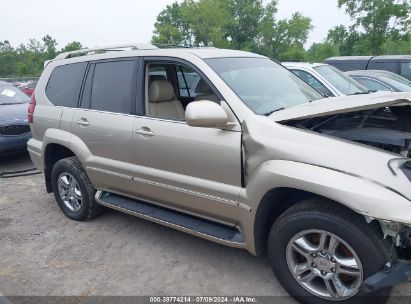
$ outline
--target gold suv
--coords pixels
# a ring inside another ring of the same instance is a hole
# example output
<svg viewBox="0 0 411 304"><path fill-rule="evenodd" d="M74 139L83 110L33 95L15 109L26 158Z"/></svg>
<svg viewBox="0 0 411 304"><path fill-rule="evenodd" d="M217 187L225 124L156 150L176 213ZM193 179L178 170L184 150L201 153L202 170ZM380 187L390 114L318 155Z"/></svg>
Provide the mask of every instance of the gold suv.
<svg viewBox="0 0 411 304"><path fill-rule="evenodd" d="M74 220L88 220L97 216L105 206L225 245L245 249L254 255L268 254L274 272L289 293L305 303L327 303L337 300L347 303L362 303L368 299L367 295L386 297L390 286L408 281L411 265L399 259L397 254L411 245L411 167L410 156L411 140L410 111L411 95L406 93L377 93L331 98L326 98L284 67L263 56L246 52L213 48L161 49L151 45L123 45L65 53L46 63L29 107L29 120L33 137L28 143L28 150L37 168L44 172L47 191L52 192L65 215Z"/></svg>

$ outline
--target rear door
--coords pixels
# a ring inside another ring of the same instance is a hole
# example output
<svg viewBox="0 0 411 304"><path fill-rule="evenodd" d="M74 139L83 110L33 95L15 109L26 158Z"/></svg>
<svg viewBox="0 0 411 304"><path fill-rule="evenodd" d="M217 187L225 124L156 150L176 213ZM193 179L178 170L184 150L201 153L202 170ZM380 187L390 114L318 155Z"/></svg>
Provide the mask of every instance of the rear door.
<svg viewBox="0 0 411 304"><path fill-rule="evenodd" d="M76 135L71 141L85 144L84 153L88 154L86 166L86 170L95 187L101 190L123 193L129 186L120 176L130 176L129 164L133 161L132 144L133 113L135 109L135 86L137 71L136 59L130 60L115 60L94 62L90 64L81 98L81 107L75 111L72 122L72 133Z"/></svg>

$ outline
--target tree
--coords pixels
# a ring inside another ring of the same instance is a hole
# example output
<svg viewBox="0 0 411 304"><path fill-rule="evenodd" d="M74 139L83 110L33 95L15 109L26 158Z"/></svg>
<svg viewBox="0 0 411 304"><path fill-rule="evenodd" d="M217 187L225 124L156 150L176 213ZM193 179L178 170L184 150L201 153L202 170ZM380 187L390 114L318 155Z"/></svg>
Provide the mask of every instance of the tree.
<svg viewBox="0 0 411 304"><path fill-rule="evenodd" d="M294 14L290 19L276 20L275 16L277 12L277 1L249 0L184 0L167 6L159 15L155 24L154 34L152 39L153 43L189 46L213 46L223 48L228 48L259 52L265 55L281 59L285 58L301 60L305 57L304 45L312 28L310 19L298 13Z"/></svg>
<svg viewBox="0 0 411 304"><path fill-rule="evenodd" d="M15 49L12 47L9 41L5 40L6 41L0 42L0 76L4 77L7 75L13 75L15 71L16 67L17 58Z"/></svg>
<svg viewBox="0 0 411 304"><path fill-rule="evenodd" d="M195 4L191 1L184 1L181 5L177 2L170 5L167 5L165 9L161 11L154 26L155 26L154 35L151 42L158 44L175 45L179 45L190 46L195 44L191 30L192 30L188 20L186 20L187 16L188 15L183 12L191 10L187 7L191 7Z"/></svg>
<svg viewBox="0 0 411 304"><path fill-rule="evenodd" d="M331 57L338 56L340 55L339 50L339 49L336 45L326 42L322 43L314 43L307 52L307 56L309 61L312 62L322 62L326 59Z"/></svg>
<svg viewBox="0 0 411 304"><path fill-rule="evenodd" d="M260 1L248 0L236 0L234 1L228 1L228 10L227 14L228 20L228 36L231 42L230 47L235 49L250 50L254 50L258 42L258 39L261 34L261 27L258 25L264 20L271 17L271 13L270 8L273 7L274 9L277 3L274 1L269 4L270 7L264 7Z"/></svg>
<svg viewBox="0 0 411 304"><path fill-rule="evenodd" d="M61 52L69 52L83 49L82 43L75 41L69 43L61 49Z"/></svg>
<svg viewBox="0 0 411 304"><path fill-rule="evenodd" d="M50 35L47 35L42 38L42 39L44 46L45 52L44 54L45 58L50 59L55 57L57 53L57 48L56 50L57 44L56 40L51 37Z"/></svg>
<svg viewBox="0 0 411 304"><path fill-rule="evenodd" d="M354 27L351 27L351 29L347 29L345 26L341 25L329 30L326 41L328 43L334 45L338 48L340 55L346 56L355 55L365 55L372 54L367 44L367 40L365 36L356 31Z"/></svg>
<svg viewBox="0 0 411 304"><path fill-rule="evenodd" d="M311 24L311 19L306 17L299 13L295 13L291 18L278 21L274 28L275 37L273 43L275 45L273 57L277 58L284 61L287 60L293 60L302 61L306 60L306 55L304 47L310 32L313 28Z"/></svg>
<svg viewBox="0 0 411 304"><path fill-rule="evenodd" d="M400 41L391 39L385 42L383 46L383 53L386 54L398 55L407 54L411 54L411 37L405 37Z"/></svg>
<svg viewBox="0 0 411 304"><path fill-rule="evenodd" d="M400 40L410 33L411 17L411 0L338 0L338 7L344 7L354 22L350 32L354 31L358 29L358 35L359 41L365 42L366 48L371 53L376 55L383 53L383 46L386 41L391 39Z"/></svg>
<svg viewBox="0 0 411 304"><path fill-rule="evenodd" d="M35 39L30 39L28 43L24 44L20 44L16 49L7 41L0 42L0 77L11 77L34 76L39 76L43 69L44 61L55 58L58 53L81 49L82 47L81 42L71 42L59 51L57 48L58 44L50 35L46 35L39 41Z"/></svg>

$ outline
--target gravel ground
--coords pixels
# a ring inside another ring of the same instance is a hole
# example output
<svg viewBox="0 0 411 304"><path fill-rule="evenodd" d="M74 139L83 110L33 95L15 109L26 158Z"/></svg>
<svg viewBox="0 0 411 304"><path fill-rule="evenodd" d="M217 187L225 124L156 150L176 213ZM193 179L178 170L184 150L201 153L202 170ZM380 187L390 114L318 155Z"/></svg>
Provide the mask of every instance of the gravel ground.
<svg viewBox="0 0 411 304"><path fill-rule="evenodd" d="M257 258L244 251L225 247L152 223L110 210L91 222L82 223L68 220L59 209L52 195L46 193L42 175L0 180L0 293L6 296L108 296L125 295L129 296L148 295L216 295L283 296L287 295L274 276L265 258ZM30 168L32 165L26 153L6 156L0 156L0 172ZM411 284L395 288L390 303L403 302L404 297L395 296L411 296Z"/></svg>

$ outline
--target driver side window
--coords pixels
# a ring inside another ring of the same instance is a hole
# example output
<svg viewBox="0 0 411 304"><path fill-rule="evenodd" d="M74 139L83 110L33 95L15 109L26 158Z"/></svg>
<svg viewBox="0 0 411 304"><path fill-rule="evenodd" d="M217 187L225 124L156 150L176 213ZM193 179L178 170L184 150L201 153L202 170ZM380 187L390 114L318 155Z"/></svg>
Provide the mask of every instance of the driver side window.
<svg viewBox="0 0 411 304"><path fill-rule="evenodd" d="M185 65L178 63L171 63L151 62L146 65L146 116L156 118L179 121L185 121L185 109L189 103L201 100L209 100L219 102L219 99L210 86L200 75L191 68Z"/></svg>

